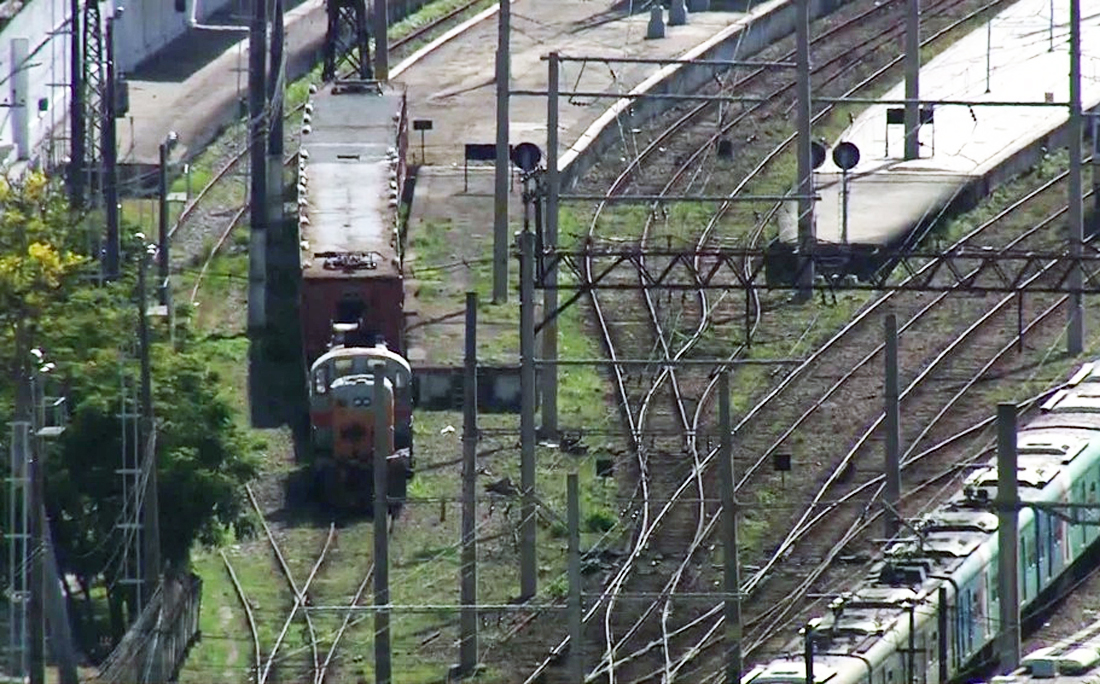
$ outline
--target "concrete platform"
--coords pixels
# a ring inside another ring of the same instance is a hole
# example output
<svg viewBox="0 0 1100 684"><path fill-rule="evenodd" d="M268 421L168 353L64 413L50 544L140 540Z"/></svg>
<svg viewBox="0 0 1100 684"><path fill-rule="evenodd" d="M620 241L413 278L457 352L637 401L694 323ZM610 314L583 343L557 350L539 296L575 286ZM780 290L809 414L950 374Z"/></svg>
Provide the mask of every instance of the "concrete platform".
<svg viewBox="0 0 1100 684"><path fill-rule="evenodd" d="M856 143L862 159L849 176L849 217L846 237L842 226L841 175L830 156L815 175L815 187L821 198L816 207L816 233L821 243L888 244L965 194L986 194L993 186L1026 169L1045 152L1040 148L1066 144L1057 131L1069 120L1066 107L936 106L933 121L920 130L920 160L903 161L903 125L886 125L888 105L872 105L862 112L838 140ZM920 99L986 102L1069 102L1068 3L1054 3L1053 44L1050 37L1051 13L1049 0L1021 0L929 62L920 72ZM1082 0L1082 97L1086 112L1100 102L1100 0ZM780 214L780 235L785 242L796 241L796 209L793 202ZM899 83L881 98L888 101L904 100L904 83Z"/></svg>
<svg viewBox="0 0 1100 684"><path fill-rule="evenodd" d="M665 39L645 40L648 12L631 16L611 10L624 4L613 0L516 0L512 6L512 90L547 90L548 68L542 57L555 50L565 55L597 55L609 57L675 58L734 23L744 15L736 12L690 13L688 25L666 28ZM434 130L426 134L426 164L461 166L465 143L495 143L495 83L494 64L497 36L496 16L470 28L461 38L445 44L394 80L406 86L410 117L434 120ZM566 90L628 92L660 69L654 65L616 65L568 63L562 68L560 84ZM546 148L546 98L513 96L510 111L512 144L529 141ZM611 97L601 102L589 100L580 101L561 98L560 133L563 153L614 101ZM419 135L410 138L410 150L417 162L421 162Z"/></svg>
<svg viewBox="0 0 1100 684"><path fill-rule="evenodd" d="M142 66L130 79L130 114L118 124L119 158L121 164L142 168L158 164L158 147L169 131L177 131L180 142L173 154L173 159L186 159L202 150L226 123L236 117L242 99L247 97L248 42L246 28L236 32L229 29L196 28L170 46L150 64ZM289 77L300 76L310 70L321 47L327 23L323 0L309 0L286 13L286 49ZM217 57L192 69L181 69L173 54L191 55L201 52L208 42L208 52L218 52ZM237 40L226 40L227 36L236 36Z"/></svg>

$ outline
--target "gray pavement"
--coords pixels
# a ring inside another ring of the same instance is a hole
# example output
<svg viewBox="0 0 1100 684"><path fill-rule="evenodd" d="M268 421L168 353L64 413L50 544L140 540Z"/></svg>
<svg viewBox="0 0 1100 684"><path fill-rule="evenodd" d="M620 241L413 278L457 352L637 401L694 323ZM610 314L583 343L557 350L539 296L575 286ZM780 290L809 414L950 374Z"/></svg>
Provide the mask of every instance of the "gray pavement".
<svg viewBox="0 0 1100 684"><path fill-rule="evenodd" d="M1069 78L1068 29L1068 3L1051 4L1046 0L1020 0L934 58L920 70L921 100L975 102L974 106L936 105L933 122L920 130L920 159L903 161L903 126L886 124L887 109L898 104L869 106L837 140L855 143L861 152L860 161L850 174L848 224L843 226L841 170L829 159L814 177L820 199L816 206L816 232L820 242L882 244L902 235L926 217L932 217L970 184L991 177L1005 177L996 169L1035 142L1043 140L1068 120L1068 108L1047 106L981 106L981 102L1068 103ZM1100 55L1100 0L1082 0L1083 103L1086 110L1100 105L1100 81L1096 78ZM797 233L793 203L780 216L780 233L785 241L793 241ZM904 99L904 84L899 83L881 98L893 102Z"/></svg>
<svg viewBox="0 0 1100 684"><path fill-rule="evenodd" d="M710 12L690 14L688 26L668 27L664 40L644 40L648 14L628 16L610 11L622 2L611 0L560 0L550 3L537 0L516 0L512 6L512 90L547 90L547 64L541 59L551 51L576 56L675 58L743 17L737 12ZM497 23L495 16L471 28L463 37L443 45L394 80L407 88L410 117L433 120L435 128L426 137L428 165L461 165L464 143L495 143L495 92L494 59L496 47ZM625 93L659 70L658 66L587 63L565 64L560 81L563 89ZM546 149L546 98L516 96L510 101L511 143L531 141ZM561 151L567 149L615 100L596 101L562 98L560 112ZM419 139L413 149L419 154Z"/></svg>
<svg viewBox="0 0 1100 684"><path fill-rule="evenodd" d="M186 69L181 60L172 65L171 52L158 60L159 64L137 71L130 81L130 115L118 123L119 163L144 166L158 164L158 146L170 130L178 132L180 143L172 156L177 159L186 159L202 150L235 115L243 98L247 97L247 71L248 39L229 42L225 36L234 32L194 28L183 40L199 42L187 46L185 53L194 55L203 51L202 44L207 41L209 50L225 49L217 57L196 70ZM286 45L288 77L295 78L309 71L321 49L327 24L323 0L309 0L286 14Z"/></svg>

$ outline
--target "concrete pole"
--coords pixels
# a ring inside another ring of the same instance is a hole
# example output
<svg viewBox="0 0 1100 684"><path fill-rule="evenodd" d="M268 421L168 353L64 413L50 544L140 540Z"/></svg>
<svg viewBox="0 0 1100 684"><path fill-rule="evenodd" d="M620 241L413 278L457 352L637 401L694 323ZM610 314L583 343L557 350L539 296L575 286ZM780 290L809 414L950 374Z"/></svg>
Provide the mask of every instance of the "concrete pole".
<svg viewBox="0 0 1100 684"><path fill-rule="evenodd" d="M559 103L559 54L552 51L549 56L547 130L547 192L544 249L556 249L558 241L560 177L558 167L559 132L558 127ZM558 356L558 338L557 317L545 323L542 335L542 358L552 363L543 367L541 378L542 396L542 430L544 438L554 440L558 435L558 366L554 363ZM558 292L556 288L558 278L557 269L552 266L544 276L545 280L543 315L548 317L558 308Z"/></svg>
<svg viewBox="0 0 1100 684"><path fill-rule="evenodd" d="M509 151L510 131L509 127L510 85L510 0L504 0L500 5L498 32L498 47L496 55L496 103L497 107L494 209L493 292L493 304L506 303L508 296L508 244L509 234L508 199L510 166Z"/></svg>
<svg viewBox="0 0 1100 684"><path fill-rule="evenodd" d="M522 494L521 517L520 580L520 600L532 599L537 594L537 539L535 486L536 482L535 463L536 436L535 431L535 405L536 397L534 356L534 316L533 259L535 236L531 233L526 232L519 235L521 256L520 261L521 298L520 307L521 403L521 490Z"/></svg>
<svg viewBox="0 0 1100 684"><path fill-rule="evenodd" d="M114 17L109 16L105 23L106 78L105 91L102 106L102 122L101 138L103 183L102 188L105 210L108 261L105 275L111 280L118 277L120 270L120 225L117 156L117 117L116 112L114 42Z"/></svg>
<svg viewBox="0 0 1100 684"><path fill-rule="evenodd" d="M803 629L804 635L804 654L805 684L815 684L814 665L813 659L814 655L813 634L813 628L811 624L806 624Z"/></svg>
<svg viewBox="0 0 1100 684"><path fill-rule="evenodd" d="M17 159L22 160L29 159L31 147L29 128L30 115L28 104L28 58L29 42L27 38L20 37L12 39L10 44L11 54L11 84L10 88L11 100L12 141L14 145Z"/></svg>
<svg viewBox="0 0 1100 684"><path fill-rule="evenodd" d="M84 165L86 157L86 125L84 107L84 73L81 27L80 21L82 10L80 0L70 0L70 30L69 34L70 50L70 105L69 122L71 142L68 175L70 202L74 208L80 208L84 206L86 182ZM108 241L107 249L109 255L111 247ZM115 255L117 267L117 251ZM110 273L109 267L106 272Z"/></svg>
<svg viewBox="0 0 1100 684"><path fill-rule="evenodd" d="M919 85L920 59L920 31L919 26L920 0L908 0L908 12L906 18L905 52L905 95L906 103L904 109L904 159L910 160L919 158L919 130L920 126Z"/></svg>
<svg viewBox="0 0 1100 684"><path fill-rule="evenodd" d="M1081 15L1080 0L1070 0L1070 110L1068 136L1069 140L1069 156L1068 211L1070 248L1072 257L1080 258L1084 239L1082 195L1082 157L1081 152L1082 130L1081 77L1081 40L1080 31ZM1067 350L1072 356L1083 353L1085 328L1084 313L1084 297L1080 290L1083 286L1083 273L1079 263L1070 270L1069 287L1078 291L1071 294L1068 317Z"/></svg>
<svg viewBox="0 0 1100 684"><path fill-rule="evenodd" d="M1094 114L1089 116L1091 128L1092 149L1091 152L1091 169L1093 196L1094 217L1100 213L1100 139L1097 138L1100 133L1100 115Z"/></svg>
<svg viewBox="0 0 1100 684"><path fill-rule="evenodd" d="M462 522L461 618L461 630L459 650L459 674L468 675L475 671L478 658L478 615L475 607L478 601L477 582L477 543L476 534L477 494L476 490L478 429L477 345L476 335L478 294L472 291L466 294L465 366L464 391Z"/></svg>
<svg viewBox="0 0 1100 684"><path fill-rule="evenodd" d="M77 657L74 646L66 602L61 589L61 581L47 515L44 509L42 512L45 561L44 577L45 581L45 603L46 623L48 627L50 650L57 665L59 684L78 684L79 680L77 665Z"/></svg>
<svg viewBox="0 0 1100 684"><path fill-rule="evenodd" d="M159 303L164 306L168 306L168 289L170 262L169 254L170 250L168 233L169 225L168 183L167 182L169 153L167 140L162 140L158 148L159 159L158 168L158 280L156 289Z"/></svg>
<svg viewBox="0 0 1100 684"><path fill-rule="evenodd" d="M389 587L388 573L389 567L388 555L387 504L387 460L391 450L391 428L387 419L392 407L392 401L388 401L385 388L386 378L383 364L376 364L373 369L373 399L375 427L374 432L373 485L374 604L375 608L374 625L374 660L376 684L390 684L392 679L390 638Z"/></svg>
<svg viewBox="0 0 1100 684"><path fill-rule="evenodd" d="M718 389L719 399L720 448L719 453L723 518L725 522L724 557L724 613L726 648L726 684L736 684L740 682L742 667L742 651L741 647L742 631L738 548L737 509L732 459L732 443L728 369L720 373Z"/></svg>
<svg viewBox="0 0 1100 684"><path fill-rule="evenodd" d="M797 0L796 6L797 68L797 121L798 193L798 231L799 251L802 259L797 286L799 300L806 300L811 297L814 275L812 257L815 241L814 206L811 198L813 182L811 125L812 121L810 82L809 43L809 0Z"/></svg>
<svg viewBox="0 0 1100 684"><path fill-rule="evenodd" d="M1020 526L1019 511L1020 498L1019 487L1016 481L1016 406L1012 404L997 404L997 533L1000 592L1001 596L1001 624L998 632L996 653L1000 655L1000 669L1002 673L1012 672L1020 663L1020 587L1018 572Z"/></svg>
<svg viewBox="0 0 1100 684"><path fill-rule="evenodd" d="M568 614L570 641L569 662L570 682L584 682L584 659L582 582L581 577L579 488L578 473L570 472L567 476L568 575L569 594L568 599Z"/></svg>
<svg viewBox="0 0 1100 684"><path fill-rule="evenodd" d="M284 50L284 9L283 0L275 0L271 24L272 28L270 51L270 72L268 76L268 100L271 104L270 121L267 144L267 175L268 219L276 231L282 222L283 182L283 156L284 150L283 101L285 94L285 70L282 65Z"/></svg>
<svg viewBox="0 0 1100 684"><path fill-rule="evenodd" d="M36 384L37 364L30 372L30 405L31 427L27 447L29 451L28 466L28 475L30 483L30 539L32 551L31 575L29 583L30 594L28 610L29 666L29 684L45 684L45 543L45 527L44 512L45 508L44 475L41 446L36 435L40 426L38 422L38 394Z"/></svg>
<svg viewBox="0 0 1100 684"><path fill-rule="evenodd" d="M948 644L949 616L950 607L948 603L947 591L946 587L941 585L938 590L937 627L938 679L939 684L947 684L949 680Z"/></svg>
<svg viewBox="0 0 1100 684"><path fill-rule="evenodd" d="M898 343L896 314L890 313L885 316L885 444L885 477L884 502L889 505L884 516L884 534L887 539L894 537L898 531L899 523L894 514L899 510L901 485L900 466L900 426L898 366Z"/></svg>
<svg viewBox="0 0 1100 684"><path fill-rule="evenodd" d="M991 64L992 23L992 20L986 23L987 33L986 69L986 87L985 91L987 94L991 92L991 73L992 69Z"/></svg>
<svg viewBox="0 0 1100 684"><path fill-rule="evenodd" d="M373 7L373 32L375 41L374 58L375 66L374 71L376 80L382 82L388 82L388 26L387 2L383 0L374 0Z"/></svg>
<svg viewBox="0 0 1100 684"><path fill-rule="evenodd" d="M8 538L8 575L12 601L8 601L9 628L8 651L8 671L18 681L22 681L27 670L28 650L28 601L13 599L29 590L29 577L27 573L31 566L28 562L33 553L29 508L31 495L29 466L30 452L30 424L27 420L26 391L23 382L19 382L16 399L15 419L11 424L11 449L8 520L5 535L11 534ZM18 358L25 359L25 355L17 352ZM22 345L16 348L22 352Z"/></svg>
<svg viewBox="0 0 1100 684"><path fill-rule="evenodd" d="M248 325L253 330L266 328L267 322L265 295L266 287L266 257L267 201L265 84L267 2L255 2L249 41L249 128L250 160L250 223Z"/></svg>
<svg viewBox="0 0 1100 684"><path fill-rule="evenodd" d="M1000 608L1000 627L995 651L1000 657L999 669L1003 673L1009 673L1018 666L1021 657L1019 588L1018 579L1018 502L1016 425L1017 407L1010 403L1000 403L997 412L997 457L998 479L996 506L998 521L998 548Z"/></svg>
<svg viewBox="0 0 1100 684"><path fill-rule="evenodd" d="M147 310L147 276L149 257L148 250L143 246L138 277L140 384L141 419L140 441L138 447L139 460L148 471L141 509L143 531L144 583L143 596L152 597L159 583L160 566L158 465L153 440L155 421L152 392L149 328Z"/></svg>

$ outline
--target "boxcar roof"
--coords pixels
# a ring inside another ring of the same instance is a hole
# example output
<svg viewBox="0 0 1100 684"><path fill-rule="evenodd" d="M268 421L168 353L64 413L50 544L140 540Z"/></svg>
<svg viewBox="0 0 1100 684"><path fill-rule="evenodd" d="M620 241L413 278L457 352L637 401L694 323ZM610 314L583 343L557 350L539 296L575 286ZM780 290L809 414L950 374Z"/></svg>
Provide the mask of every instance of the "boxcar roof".
<svg viewBox="0 0 1100 684"><path fill-rule="evenodd" d="M307 153L304 162L304 205L300 206L300 239L302 275L309 278L391 277L400 274L400 256L394 246L396 207L390 206L392 174L395 168L397 124L395 118L401 111L401 94L391 91L333 93L330 85L314 95L310 132L302 136L302 148Z"/></svg>

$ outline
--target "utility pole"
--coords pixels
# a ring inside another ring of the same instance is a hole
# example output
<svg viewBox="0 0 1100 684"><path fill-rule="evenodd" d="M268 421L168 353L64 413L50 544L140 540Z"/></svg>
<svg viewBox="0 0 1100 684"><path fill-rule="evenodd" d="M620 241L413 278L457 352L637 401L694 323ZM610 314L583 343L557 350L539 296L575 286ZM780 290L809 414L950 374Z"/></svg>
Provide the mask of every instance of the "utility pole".
<svg viewBox="0 0 1100 684"><path fill-rule="evenodd" d="M555 249L558 244L558 237L560 178L558 166L559 128L559 53L551 52L549 56L547 130L547 192L544 249ZM541 379L542 395L542 429L544 438L554 440L558 435L557 395L558 391L558 341L557 316L545 322L542 334L542 358L550 363L543 367ZM544 275L545 283L543 312L550 317L558 308L557 268L552 264Z"/></svg>
<svg viewBox="0 0 1100 684"><path fill-rule="evenodd" d="M374 595L375 618L374 616L375 684L388 684L392 681L390 637L388 537L387 522L388 513L387 470L391 442L392 428L385 427L384 417L392 410L392 398L387 402L385 369L381 363L373 366L373 400L375 416L373 472L374 493L373 497Z"/></svg>
<svg viewBox="0 0 1100 684"><path fill-rule="evenodd" d="M496 54L496 99L497 111L494 209L493 304L504 304L508 297L508 199L510 166L509 151L509 109L510 69L510 0L503 0L500 4L498 31L498 48Z"/></svg>
<svg viewBox="0 0 1100 684"><path fill-rule="evenodd" d="M813 179L811 125L812 121L811 104L809 50L809 0L797 0L796 5L797 72L796 77L797 103L797 147L799 190L798 211L799 277L797 285L797 297L800 302L811 298L814 276L813 262L811 256L816 242L813 198Z"/></svg>
<svg viewBox="0 0 1100 684"><path fill-rule="evenodd" d="M900 470L900 424L898 362L898 339L896 314L890 313L885 315L885 419L884 423L885 435L885 475L884 502L888 505L884 517L884 534L886 539L892 538L897 534L899 525L896 515L899 510L901 485Z"/></svg>
<svg viewBox="0 0 1100 684"><path fill-rule="evenodd" d="M1073 258L1081 257L1084 237L1082 190L1082 156L1081 152L1082 134L1081 71L1081 37L1080 33L1081 15L1080 0L1070 0L1070 84L1068 213L1070 250ZM1069 288L1078 290L1070 295L1067 337L1067 351L1072 355L1083 353L1085 328L1084 313L1084 297L1080 290L1083 286L1082 266L1078 262L1070 271Z"/></svg>
<svg viewBox="0 0 1100 684"><path fill-rule="evenodd" d="M8 613L9 637L8 642L9 672L18 681L23 681L28 668L28 645L30 580L31 559L35 550L30 521L31 486L30 463L30 443L31 425L25 408L27 387L21 380L17 387L17 404L14 419L11 423L11 444L8 499L8 520L3 536L8 545ZM21 344L17 352L18 359L24 358Z"/></svg>
<svg viewBox="0 0 1100 684"><path fill-rule="evenodd" d="M248 322L250 330L258 330L267 326L265 301L266 283L266 237L267 223L266 208L267 204L266 163L265 67L266 49L266 2L258 0L255 4L249 40L249 128L250 160L250 236L249 269Z"/></svg>
<svg viewBox="0 0 1100 684"><path fill-rule="evenodd" d="M742 630L737 523L738 509L735 497L735 488L732 457L731 417L729 391L729 370L722 370L718 383L719 401L720 448L719 454L722 504L725 537L723 545L724 557L724 614L726 649L726 684L739 684L742 670Z"/></svg>
<svg viewBox="0 0 1100 684"><path fill-rule="evenodd" d="M814 653L813 635L814 629L813 622L806 624L803 629L804 635L804 654L805 684L815 684L814 665L813 659Z"/></svg>
<svg viewBox="0 0 1100 684"><path fill-rule="evenodd" d="M158 482L158 468L155 444L155 417L153 409L147 294L147 274L150 248L143 246L138 277L139 334L141 423L139 447L139 458L148 472L144 493L144 504L142 508L142 518L144 549L144 597L151 598L159 583L160 565Z"/></svg>
<svg viewBox="0 0 1100 684"><path fill-rule="evenodd" d="M80 26L81 5L79 0L70 0L70 118L69 123L71 135L70 158L68 173L70 202L75 210L84 207L85 179L84 161L86 156L85 139L84 87L82 49ZM107 254L110 254L111 245L108 238ZM108 258L108 266L106 270L110 272Z"/></svg>
<svg viewBox="0 0 1100 684"><path fill-rule="evenodd" d="M1018 579L1018 495L1016 427L1017 407L1011 403L1000 403L997 412L997 464L998 478L996 504L998 519L998 548L1000 607L1000 627L998 631L996 652L1000 658L999 667L1002 673L1009 673L1018 666L1021 657L1019 588Z"/></svg>
<svg viewBox="0 0 1100 684"><path fill-rule="evenodd" d="M522 495L520 531L520 600L532 599L537 594L537 540L535 486L536 481L535 464L536 437L535 430L535 401L536 397L534 357L534 278L533 269L535 236L528 232L519 233L521 294L520 311L521 399L521 491Z"/></svg>
<svg viewBox="0 0 1100 684"><path fill-rule="evenodd" d="M106 278L115 279L119 274L120 244L119 225L120 227L117 157L117 109L114 32L114 24L115 16L108 16L105 23L106 81L102 107L102 156L104 180L103 191L107 229L107 259Z"/></svg>
<svg viewBox="0 0 1100 684"><path fill-rule="evenodd" d="M584 682L584 655L582 587L580 545L580 525L579 482L577 471L567 473L567 506L568 552L567 566L569 591L568 600L568 616L570 640L569 653L569 661L570 681L580 683Z"/></svg>
<svg viewBox="0 0 1100 684"><path fill-rule="evenodd" d="M905 51L905 91L904 122L904 160L919 159L919 140L920 118L919 89L920 54L920 35L919 28L920 0L908 0L908 12L906 18Z"/></svg>
<svg viewBox="0 0 1100 684"><path fill-rule="evenodd" d="M35 359L25 381L29 381L30 397L30 433L27 447L29 452L28 467L31 488L30 505L30 537L32 552L30 587L30 599L28 621L30 684L45 684L45 602L44 598L45 582L45 522L43 513L45 508L44 477L41 448L36 435L39 429L36 382L37 366L40 359ZM25 357L21 362L26 365Z"/></svg>
<svg viewBox="0 0 1100 684"><path fill-rule="evenodd" d="M169 307L169 279L170 267L168 181L168 168L170 151L174 144L173 134L169 134L159 145L158 150L159 157L158 178L158 279L157 287L158 301L162 306Z"/></svg>
<svg viewBox="0 0 1100 684"><path fill-rule="evenodd" d="M388 24L387 8L388 2L384 0L374 0L373 7L373 28L375 43L374 59L375 63L375 80L382 82L387 82L389 77L388 54L388 38L387 34Z"/></svg>
<svg viewBox="0 0 1100 684"><path fill-rule="evenodd" d="M283 64L284 44L284 9L283 0L274 0L274 14L272 18L272 33L270 49L270 73L268 77L268 100L271 104L270 121L267 145L267 192L269 203L267 209L269 221L274 229L268 233L273 233L281 224L282 218L284 131L283 118L285 90L285 69Z"/></svg>
<svg viewBox="0 0 1100 684"><path fill-rule="evenodd" d="M464 396L462 522L461 617L458 675L468 675L475 671L478 659L477 564L476 518L477 514L477 464L478 424L477 349L476 334L478 294L474 291L466 292L466 322Z"/></svg>

